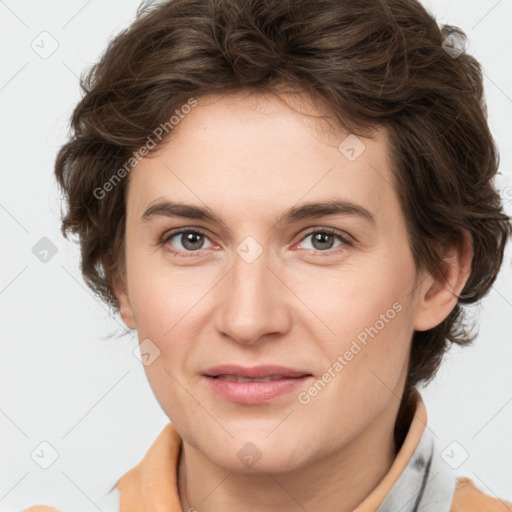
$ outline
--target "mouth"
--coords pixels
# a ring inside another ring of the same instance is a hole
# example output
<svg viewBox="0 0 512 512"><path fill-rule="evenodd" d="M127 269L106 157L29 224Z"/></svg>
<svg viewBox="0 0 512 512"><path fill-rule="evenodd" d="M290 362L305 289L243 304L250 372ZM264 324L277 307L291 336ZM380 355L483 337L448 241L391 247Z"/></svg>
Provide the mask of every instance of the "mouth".
<svg viewBox="0 0 512 512"><path fill-rule="evenodd" d="M239 365L229 364L225 364L209 368L204 371L202 375L215 378L242 378L258 380L261 379L267 379L276 380L286 378L299 378L308 375L312 375L309 372L283 366L273 365L262 365L251 367L246 367Z"/></svg>
<svg viewBox="0 0 512 512"><path fill-rule="evenodd" d="M233 365L223 365L206 370L203 374L210 390L222 398L235 403L251 405L265 403L290 393L314 376L310 373L285 367L272 365L254 367L250 368Z"/></svg>
<svg viewBox="0 0 512 512"><path fill-rule="evenodd" d="M259 378L255 378L245 377L238 375L218 375L211 378L242 383L251 382L267 382L286 379L287 378L302 378L300 377L286 377L282 375L276 375Z"/></svg>

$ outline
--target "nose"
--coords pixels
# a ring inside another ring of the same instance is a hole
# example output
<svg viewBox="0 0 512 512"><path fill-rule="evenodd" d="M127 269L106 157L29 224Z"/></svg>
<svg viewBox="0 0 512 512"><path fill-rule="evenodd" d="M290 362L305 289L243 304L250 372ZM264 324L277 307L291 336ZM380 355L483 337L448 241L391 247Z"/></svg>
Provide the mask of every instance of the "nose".
<svg viewBox="0 0 512 512"><path fill-rule="evenodd" d="M247 260L235 253L233 266L224 280L222 289L217 291L221 294L217 311L217 328L220 333L242 344L254 344L264 336L284 334L289 330L291 323L289 303L289 292L277 277L275 270L270 267L271 262L265 250L258 258L253 261Z"/></svg>

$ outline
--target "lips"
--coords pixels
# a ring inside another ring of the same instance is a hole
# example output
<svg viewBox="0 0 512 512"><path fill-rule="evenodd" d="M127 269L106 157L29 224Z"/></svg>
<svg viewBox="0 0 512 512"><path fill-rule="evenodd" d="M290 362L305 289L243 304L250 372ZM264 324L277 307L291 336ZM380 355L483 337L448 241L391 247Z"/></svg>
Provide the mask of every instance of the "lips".
<svg viewBox="0 0 512 512"><path fill-rule="evenodd" d="M281 397L289 396L313 377L310 373L300 370L274 365L268 365L252 367L244 367L236 365L223 365L210 368L202 374L209 389L222 398L231 402L248 405L254 405L266 403Z"/></svg>

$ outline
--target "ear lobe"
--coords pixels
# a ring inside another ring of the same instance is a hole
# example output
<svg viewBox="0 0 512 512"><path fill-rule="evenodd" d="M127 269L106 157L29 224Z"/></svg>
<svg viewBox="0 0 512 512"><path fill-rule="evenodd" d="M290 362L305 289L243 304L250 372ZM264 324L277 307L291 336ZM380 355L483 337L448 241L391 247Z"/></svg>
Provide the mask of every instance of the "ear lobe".
<svg viewBox="0 0 512 512"><path fill-rule="evenodd" d="M473 244L469 232L464 232L462 243L450 246L443 260L443 276L439 279L428 273L419 286L417 303L414 321L414 329L418 331L430 330L440 324L450 313L456 305L459 297L470 275L473 252Z"/></svg>
<svg viewBox="0 0 512 512"><path fill-rule="evenodd" d="M120 315L122 319L127 326L132 329L136 329L136 324L134 315L132 307L130 303L128 293L125 286L124 282L120 282L118 278L114 278L112 286L113 292L116 298L119 308Z"/></svg>

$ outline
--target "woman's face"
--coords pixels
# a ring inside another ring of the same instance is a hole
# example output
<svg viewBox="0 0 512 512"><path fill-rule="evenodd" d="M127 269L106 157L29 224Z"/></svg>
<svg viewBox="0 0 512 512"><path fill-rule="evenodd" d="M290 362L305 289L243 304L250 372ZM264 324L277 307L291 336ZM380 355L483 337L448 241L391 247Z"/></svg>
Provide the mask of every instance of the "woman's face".
<svg viewBox="0 0 512 512"><path fill-rule="evenodd" d="M395 191L384 131L373 140L313 129L323 122L294 111L272 96L255 98L240 94L207 99L201 98L174 130L173 137L156 155L141 161L131 173L127 199L125 287L117 292L125 322L137 330L149 381L159 403L184 439L217 465L231 470L262 471L293 469L340 450L382 424L382 418L394 419L405 380L411 337L423 315L415 289L417 274L408 243L404 217ZM236 364L253 376L255 367L274 365L285 368L262 370L273 382L236 382L243 370L218 366Z"/></svg>

